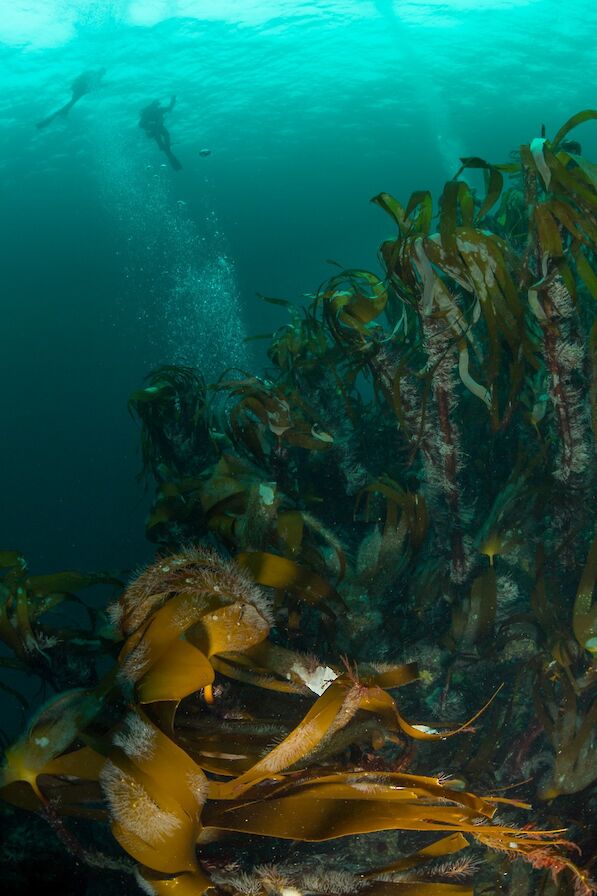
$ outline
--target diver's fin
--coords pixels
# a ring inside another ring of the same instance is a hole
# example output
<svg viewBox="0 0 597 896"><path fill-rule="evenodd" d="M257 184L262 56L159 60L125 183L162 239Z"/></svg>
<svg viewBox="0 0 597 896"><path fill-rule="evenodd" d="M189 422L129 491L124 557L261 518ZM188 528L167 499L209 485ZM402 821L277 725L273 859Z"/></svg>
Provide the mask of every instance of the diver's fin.
<svg viewBox="0 0 597 896"><path fill-rule="evenodd" d="M55 112L40 121L35 124L38 129L43 129L49 125L61 114L61 110L56 112Z"/></svg>
<svg viewBox="0 0 597 896"><path fill-rule="evenodd" d="M72 99L62 107L50 115L38 122L37 122L36 126L38 129L42 129L46 127L50 124L57 118L62 116L66 116L77 100Z"/></svg>
<svg viewBox="0 0 597 896"><path fill-rule="evenodd" d="M182 170L182 165L173 153L168 149L164 148L163 152L164 151L171 165L174 170Z"/></svg>

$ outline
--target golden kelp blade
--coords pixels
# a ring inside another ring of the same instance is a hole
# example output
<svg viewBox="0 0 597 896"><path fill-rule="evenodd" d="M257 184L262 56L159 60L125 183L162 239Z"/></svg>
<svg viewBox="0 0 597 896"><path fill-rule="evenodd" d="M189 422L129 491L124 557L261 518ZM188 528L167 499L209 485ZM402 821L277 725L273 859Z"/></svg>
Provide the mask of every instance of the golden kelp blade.
<svg viewBox="0 0 597 896"><path fill-rule="evenodd" d="M378 876L393 871L403 871L415 867L431 858L443 857L469 847L469 843L461 833L457 833L438 840L415 853L400 859L380 869L366 873L365 877L368 879L374 879Z"/></svg>
<svg viewBox="0 0 597 896"><path fill-rule="evenodd" d="M476 824L476 814L462 806L436 805L428 798L415 799L411 798L388 799L382 786L373 794L356 799L319 797L316 792L305 796L293 795L277 798L254 800L249 799L227 806L209 802L203 814L204 827L312 842L318 842L342 837L388 830L463 832L486 835L488 842L500 831L512 834L518 833L517 829Z"/></svg>
<svg viewBox="0 0 597 896"><path fill-rule="evenodd" d="M101 781L112 815L112 834L126 852L138 862L165 873L176 873L196 870L195 842L200 827L191 821L178 802L172 797L150 777L144 774L124 757L119 757L117 761L110 761L103 770Z"/></svg>
<svg viewBox="0 0 597 896"><path fill-rule="evenodd" d="M143 704L161 701L180 701L185 697L211 684L214 679L213 667L201 651L184 641L176 641L151 667L137 684L137 693L139 701Z"/></svg>
<svg viewBox="0 0 597 896"><path fill-rule="evenodd" d="M323 578L289 559L265 552L248 552L237 555L236 562L243 567L249 570L257 583L278 589L291 588L296 589L304 601L311 603L316 603L322 600L333 599L340 600L338 594Z"/></svg>
<svg viewBox="0 0 597 896"><path fill-rule="evenodd" d="M47 771L79 736L79 732L95 717L101 708L101 703L95 695L87 691L77 690L60 695L45 705L34 718L27 733L6 751L4 766L1 771L0 786L5 787L13 782L22 781L28 783L41 801L45 800L38 787L38 778ZM85 753L82 759L88 758ZM82 769L78 767L79 775Z"/></svg>
<svg viewBox="0 0 597 896"><path fill-rule="evenodd" d="M198 896L211 892L215 894L215 889L209 878L200 871L182 873L171 877L159 874L151 869L141 866L137 872L137 877L142 884L142 888L147 892L154 893L158 896Z"/></svg>
<svg viewBox="0 0 597 896"><path fill-rule="evenodd" d="M307 756L331 730L352 689L344 681L336 680L322 694L297 728L292 731L284 740L270 751L267 755L248 771L233 781L223 784L213 783L210 793L214 798L225 799L233 799L262 780L272 777ZM345 724L350 717L342 720Z"/></svg>

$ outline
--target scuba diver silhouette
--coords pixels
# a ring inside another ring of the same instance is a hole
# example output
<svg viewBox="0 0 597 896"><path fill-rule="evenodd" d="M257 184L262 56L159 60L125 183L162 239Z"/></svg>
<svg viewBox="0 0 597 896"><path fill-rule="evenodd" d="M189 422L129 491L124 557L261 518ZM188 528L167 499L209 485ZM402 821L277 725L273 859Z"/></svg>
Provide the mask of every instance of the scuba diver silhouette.
<svg viewBox="0 0 597 896"><path fill-rule="evenodd" d="M38 129L43 129L53 122L56 118L67 115L71 108L85 95L98 88L107 69L103 68L92 70L88 70L79 75L71 85L72 97L64 106L40 121L36 125Z"/></svg>
<svg viewBox="0 0 597 896"><path fill-rule="evenodd" d="M148 138L154 139L158 147L167 157L171 165L174 170L182 170L182 165L174 155L171 150L171 144L170 135L164 124L164 116L173 109L177 98L173 95L168 106L162 106L159 100L154 100L140 112L139 127L145 131Z"/></svg>

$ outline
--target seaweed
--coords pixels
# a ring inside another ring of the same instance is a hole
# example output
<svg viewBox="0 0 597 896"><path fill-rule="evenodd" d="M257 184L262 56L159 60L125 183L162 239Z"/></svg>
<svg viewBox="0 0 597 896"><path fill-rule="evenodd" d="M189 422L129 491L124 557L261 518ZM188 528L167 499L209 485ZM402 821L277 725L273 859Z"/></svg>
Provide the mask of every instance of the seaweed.
<svg viewBox="0 0 597 896"><path fill-rule="evenodd" d="M520 802L456 791L437 777L346 767L336 752L313 764L319 748L339 732L354 727L360 714L371 714L388 737L400 731L418 740L445 740L469 728L480 713L458 727L438 729L406 721L388 690L402 687L418 677L415 664L363 670L324 667L291 651L284 655L288 690L268 689L258 717L259 725L282 714L278 706L308 690L319 695L308 711L275 745L259 756L250 742L230 752L235 728L229 724L205 752L197 722L198 742L176 722L185 698L203 692L205 714L213 702L214 658L238 660L265 646L270 629L271 609L267 599L241 568L210 550L194 548L158 561L131 584L110 612L124 642L119 654L117 675L112 672L93 690L74 690L53 699L33 720L26 735L7 750L2 776L2 795L11 802L30 808L32 794L42 812L110 820L113 837L136 863L136 875L156 892L207 892L213 885L199 861L195 847L204 832L227 832L314 842L391 829L450 833L451 839L426 848L428 855L443 855L468 846L467 834L475 841L532 859L538 849L557 858L556 846L567 846L559 831L522 830L494 820L497 804L525 805ZM267 674L276 673L276 651L259 650L258 659ZM422 892L468 892L466 886L421 883ZM403 885L386 883L383 892L403 892ZM233 667L217 666L219 675L235 677ZM393 872L410 866L403 862L389 868ZM379 892L375 881L363 891ZM562 858L579 878L583 874ZM101 719L107 703L112 710ZM410 859L413 866L423 857Z"/></svg>
<svg viewBox="0 0 597 896"><path fill-rule="evenodd" d="M40 618L90 584L119 584L110 577L69 573L30 578L18 552L2 552L0 635L9 652L2 668L32 670L59 693L64 685L51 658L53 638L80 661L69 692L54 696L5 754L1 796L43 815L69 849L91 865L98 857L73 839L69 816L109 826L122 851L104 860L132 872L148 892L430 894L483 893L511 859L524 859L526 871L514 871L511 892L594 893L589 873L568 856L577 840L583 866L591 859L590 808L595 786L595 482L597 181L594 166L567 137L572 128L597 117L588 109L571 118L550 141L544 134L523 145L506 165L468 156L441 193L436 214L431 193L419 189L403 204L386 192L373 198L395 231L379 248L379 270L339 269L300 308L283 299L265 298L286 309L291 321L267 336L269 366L259 374L229 369L210 385L192 368L160 367L131 398L128 408L141 424L143 475L156 489L146 534L160 545L159 559L134 580L111 607L112 630L90 609L88 630L51 629ZM346 867L326 868L326 841L350 844ZM284 839L302 851L292 866L269 859ZM359 851L361 842L375 843L394 856L381 867ZM489 848L489 857L477 874L471 848ZM485 179L482 197L465 180L472 170Z"/></svg>

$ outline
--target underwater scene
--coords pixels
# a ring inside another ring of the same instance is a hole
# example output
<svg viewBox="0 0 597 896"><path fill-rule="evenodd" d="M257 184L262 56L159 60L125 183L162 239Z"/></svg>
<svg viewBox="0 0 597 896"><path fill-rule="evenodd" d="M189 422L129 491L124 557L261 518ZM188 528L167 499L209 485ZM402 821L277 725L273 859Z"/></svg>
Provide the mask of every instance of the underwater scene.
<svg viewBox="0 0 597 896"><path fill-rule="evenodd" d="M3 894L206 896L593 896L597 893L597 467L597 6L586 0L5 0L0 14L2 237L0 608L0 880Z"/></svg>

